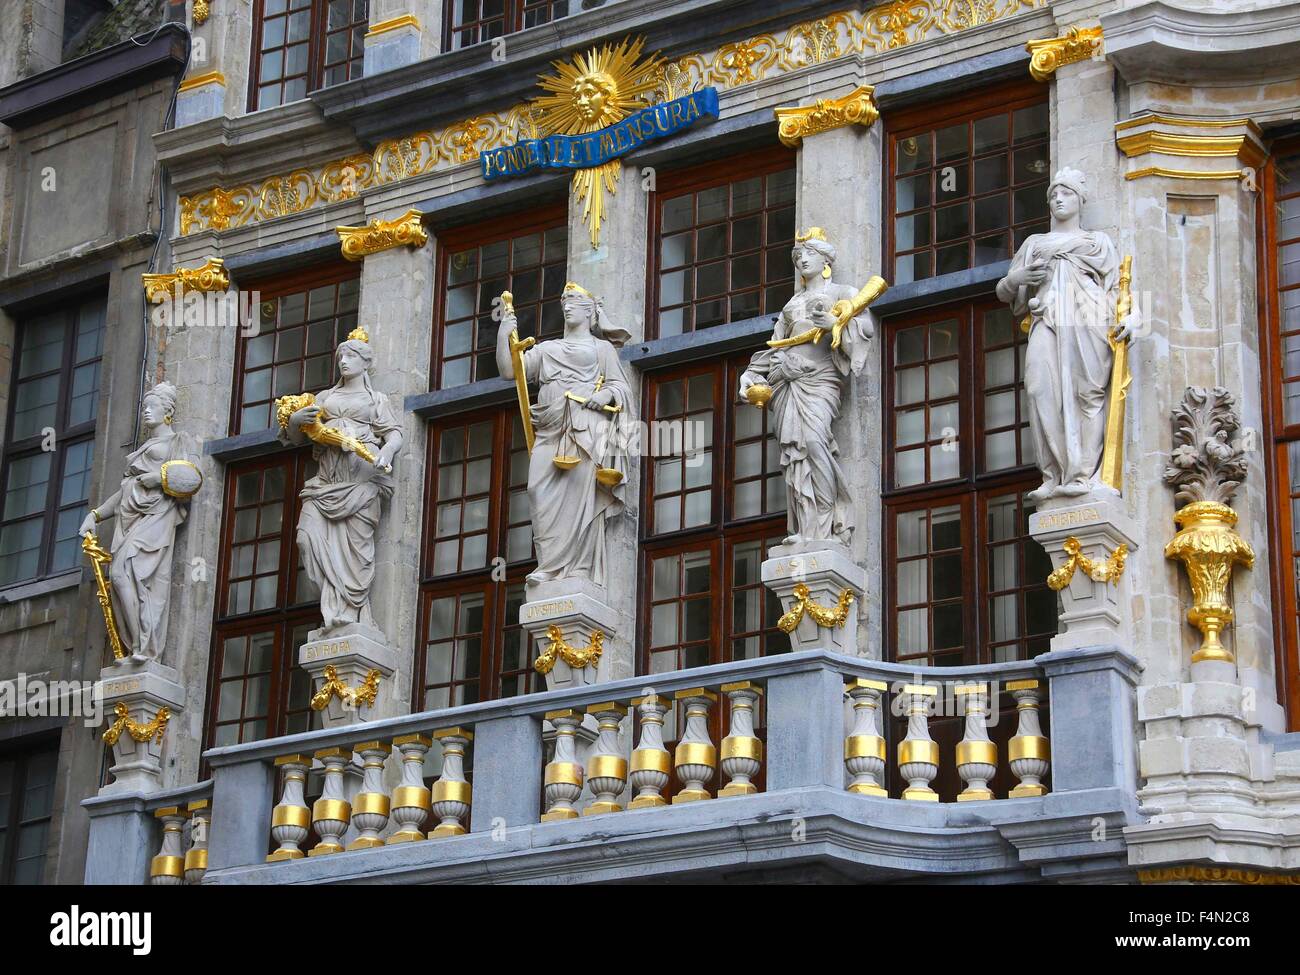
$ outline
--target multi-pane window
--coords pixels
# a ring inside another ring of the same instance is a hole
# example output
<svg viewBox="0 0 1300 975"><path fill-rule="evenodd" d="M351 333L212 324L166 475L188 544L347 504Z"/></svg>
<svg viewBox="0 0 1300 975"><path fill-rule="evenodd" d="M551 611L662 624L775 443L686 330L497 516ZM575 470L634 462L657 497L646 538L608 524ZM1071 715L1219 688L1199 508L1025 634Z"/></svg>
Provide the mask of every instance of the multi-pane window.
<svg viewBox="0 0 1300 975"><path fill-rule="evenodd" d="M786 536L785 486L766 412L736 401L739 376L749 356L722 363L691 367L651 377L647 384L650 456L647 460L643 546L641 671L655 673L788 651L788 637L774 626L781 613L779 601L761 585L760 566L772 547Z"/></svg>
<svg viewBox="0 0 1300 975"><path fill-rule="evenodd" d="M78 529L87 514L105 326L103 298L74 302L70 308L19 322L9 401L9 413L0 481L5 489L0 508L0 587L77 568L81 560Z"/></svg>
<svg viewBox="0 0 1300 975"><path fill-rule="evenodd" d="M298 665L297 654L311 630L319 625L318 592L301 567L294 539L302 483L314 473L309 451L301 450L231 465L228 470L224 503L223 556L219 577L210 689L207 742L210 748L319 728L319 717L308 708L312 691L310 674Z"/></svg>
<svg viewBox="0 0 1300 975"><path fill-rule="evenodd" d="M257 0L249 111L262 109L302 99L311 91L361 77L363 72L364 38L368 23L368 0Z"/></svg>
<svg viewBox="0 0 1300 975"><path fill-rule="evenodd" d="M422 632L417 655L416 708L421 710L454 706L539 690L543 684L531 667L537 652L517 619L525 597L524 578L535 565L527 493L528 455L517 410L509 408L449 420L430 428L429 502L425 530L421 608Z"/></svg>
<svg viewBox="0 0 1300 975"><path fill-rule="evenodd" d="M300 276L295 282L278 286L274 284L262 288L257 335L240 335L238 353L239 369L231 433L247 433L270 428L275 421L273 403L278 397L308 391L317 392L333 384L335 348L357 324L359 281L355 267L328 268L314 283L304 284Z"/></svg>
<svg viewBox="0 0 1300 975"><path fill-rule="evenodd" d="M1040 91L1024 97L1011 92L993 102L983 95L978 103L967 102L939 112L931 108L890 118L889 160L890 172L892 283L900 284L1007 260L1029 234L1046 231L1048 224L1046 193L1049 177L1049 108Z"/></svg>
<svg viewBox="0 0 1300 975"><path fill-rule="evenodd" d="M577 0L448 0L445 8L445 50L456 50L511 33L548 23L576 11L579 7Z"/></svg>
<svg viewBox="0 0 1300 975"><path fill-rule="evenodd" d="M1035 510L1025 494L1037 486L1022 383L1026 338L1005 307L980 303L938 310L890 323L885 331L885 365L887 377L886 551L888 606L885 644L893 659L929 666L1022 659L1045 651L1056 628L1056 596L1045 586L1051 560L1028 533L1028 517Z"/></svg>
<svg viewBox="0 0 1300 975"><path fill-rule="evenodd" d="M795 233L795 171L792 155L782 152L750 157L720 174L717 164L680 174L654 195L649 317L658 338L779 312L793 293L792 247Z"/></svg>
<svg viewBox="0 0 1300 975"><path fill-rule="evenodd" d="M53 804L58 755L57 742L48 742L37 748L0 752L0 884L36 885L43 881Z"/></svg>
<svg viewBox="0 0 1300 975"><path fill-rule="evenodd" d="M437 388L447 388L498 376L494 347L500 318L498 299L503 292L511 292L521 337L554 338L563 333L563 315L559 301L566 279L568 237L564 210L540 213L524 220L477 226L445 238L440 265L441 285L435 331L439 338L436 350Z"/></svg>
<svg viewBox="0 0 1300 975"><path fill-rule="evenodd" d="M1300 729L1300 146L1294 142L1275 147L1265 179L1266 218L1265 222L1266 248L1262 267L1267 277L1263 284L1271 326L1266 330L1265 419L1272 438L1274 537L1280 540L1273 550L1277 611L1275 615L1284 697L1291 729Z"/></svg>

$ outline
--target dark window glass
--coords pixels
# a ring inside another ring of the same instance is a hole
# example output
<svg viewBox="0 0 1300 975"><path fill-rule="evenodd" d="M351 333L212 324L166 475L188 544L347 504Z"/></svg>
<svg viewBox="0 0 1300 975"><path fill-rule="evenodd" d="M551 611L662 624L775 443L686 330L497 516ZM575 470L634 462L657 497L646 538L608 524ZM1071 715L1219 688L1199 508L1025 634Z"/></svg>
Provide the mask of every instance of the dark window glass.
<svg viewBox="0 0 1300 975"><path fill-rule="evenodd" d="M446 49L456 50L511 33L548 23L577 11L578 7L576 0L447 0L444 9Z"/></svg>
<svg viewBox="0 0 1300 975"><path fill-rule="evenodd" d="M249 111L268 108L304 98L311 91L361 77L363 73L364 39L368 24L368 0L259 0L257 6Z"/></svg>
<svg viewBox="0 0 1300 975"><path fill-rule="evenodd" d="M58 744L46 742L38 746L0 752L0 884L37 885L43 882L53 805L58 757Z"/></svg>

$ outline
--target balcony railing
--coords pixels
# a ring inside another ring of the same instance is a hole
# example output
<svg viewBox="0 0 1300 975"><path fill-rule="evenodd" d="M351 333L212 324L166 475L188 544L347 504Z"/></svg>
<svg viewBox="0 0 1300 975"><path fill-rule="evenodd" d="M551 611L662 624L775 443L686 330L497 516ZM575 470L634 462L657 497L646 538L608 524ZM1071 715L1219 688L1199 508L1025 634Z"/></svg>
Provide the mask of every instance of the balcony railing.
<svg viewBox="0 0 1300 975"><path fill-rule="evenodd" d="M997 876L1003 879L1095 878L1123 871L1122 827L1136 820L1135 660L1112 647L1044 654L1032 661L953 668L917 668L812 650L432 711L212 750L205 754L213 773L207 883L312 883L387 879L413 882L594 881L715 876L875 878ZM937 702L956 703L964 734L955 747L941 748L929 732ZM1015 702L1015 726L1004 756L988 734L991 711L1005 695ZM931 783L951 765L964 785L955 802L941 802ZM127 856L115 878L102 872L87 880L142 881L143 859ZM160 845L172 877L180 847L174 812ZM1004 762L1019 784L997 797L989 784ZM99 799L88 802L94 821L127 814L119 807ZM436 741L443 757L437 779L427 786L426 756ZM665 720L676 705L680 735L672 750L665 746ZM906 733L888 746L885 717L906 718ZM321 798L307 803L308 773L321 776ZM175 805L165 796L145 798L140 813ZM1040 703L1050 706L1050 744L1038 722ZM885 769L892 762L900 779L891 796ZM132 832L103 824L97 831L112 836Z"/></svg>

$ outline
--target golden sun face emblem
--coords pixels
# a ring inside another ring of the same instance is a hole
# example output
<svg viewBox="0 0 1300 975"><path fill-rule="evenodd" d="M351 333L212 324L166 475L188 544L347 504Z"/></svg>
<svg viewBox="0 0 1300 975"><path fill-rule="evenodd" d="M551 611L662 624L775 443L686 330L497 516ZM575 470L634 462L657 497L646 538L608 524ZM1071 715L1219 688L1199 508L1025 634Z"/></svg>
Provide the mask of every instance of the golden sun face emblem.
<svg viewBox="0 0 1300 975"><path fill-rule="evenodd" d="M607 45L574 55L571 61L553 61L556 74L539 77L539 86L548 93L536 99L538 127L545 133L572 136L587 134L615 124L634 112L649 105L650 97L658 86L663 61L655 54L642 59L643 39L625 39L616 45ZM615 193L621 164L615 159L600 166L576 171L572 182L575 201L584 204L584 217L588 222L593 249L598 247L606 192Z"/></svg>

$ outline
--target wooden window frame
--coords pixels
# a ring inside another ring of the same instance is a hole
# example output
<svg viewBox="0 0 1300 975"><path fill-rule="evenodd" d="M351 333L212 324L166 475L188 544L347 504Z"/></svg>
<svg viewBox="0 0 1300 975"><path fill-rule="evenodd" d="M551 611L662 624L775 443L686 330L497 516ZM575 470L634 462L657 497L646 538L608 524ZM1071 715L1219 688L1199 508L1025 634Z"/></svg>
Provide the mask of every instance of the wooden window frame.
<svg viewBox="0 0 1300 975"><path fill-rule="evenodd" d="M434 292L431 351L429 370L431 389L443 389L443 354L446 317L447 283L449 263L453 255L471 247L480 248L486 245L534 233L542 233L563 225L568 231L568 207L566 202L545 204L522 214L509 215L451 229L438 235L437 275ZM474 375L473 359L476 354L471 341L471 377L468 383L445 388L464 388L481 380Z"/></svg>
<svg viewBox="0 0 1300 975"><path fill-rule="evenodd" d="M0 850L4 855L0 859L3 869L0 873L0 886L14 885L16 881L18 835L22 826L52 821L55 810L54 797L58 784L58 758L60 742L59 735L44 735L19 739L0 748L0 760L15 760L16 768L10 799L10 814L8 820L0 824L4 829L0 844ZM37 758L53 753L55 761L55 780L52 790L50 814L24 821L22 817L23 798L25 794L30 764ZM48 862L49 842L51 838L47 833L46 848L42 853L42 883Z"/></svg>
<svg viewBox="0 0 1300 975"><path fill-rule="evenodd" d="M46 498L42 511L42 535L36 574L6 583L4 587L22 585L69 571L52 569L58 519L61 512L78 506L83 502L61 504L59 500L69 448L87 442L91 443L93 471L96 427L99 419L98 401L103 385L103 348L109 337L107 322L107 295L91 293L68 299L67 306L24 317L17 324L12 365L9 375L8 398L5 421L5 437L0 454L0 527L32 519L32 515L5 519L3 510L11 465L17 460L37 455L42 452L43 433L38 432L18 441L11 440L16 417L18 377L29 321L56 314L63 319L64 349L57 372L59 379L55 426L55 455L51 461ZM91 419L68 427L75 369L93 362L100 366L100 376L96 386L96 408ZM105 315L100 355L79 363L76 354L77 328L81 310L92 303L101 306ZM56 374L54 369L21 380L25 381ZM84 502L89 507L89 497Z"/></svg>
<svg viewBox="0 0 1300 975"><path fill-rule="evenodd" d="M1280 333L1283 322L1280 298L1282 288L1279 264L1280 239L1277 215L1277 157L1300 153L1300 136L1293 136L1272 145L1262 175L1262 190L1257 203L1257 248L1262 257L1259 263L1260 284L1258 300L1262 339L1260 344L1266 477L1271 490L1267 492L1269 536L1278 543L1270 546L1270 584L1273 606L1281 609L1272 614L1275 655L1275 676L1278 698L1287 715L1288 730L1300 732L1300 607L1297 603L1296 580L1293 551L1288 540L1294 538L1288 445L1300 440L1300 423L1286 424L1283 391L1284 342Z"/></svg>
<svg viewBox="0 0 1300 975"><path fill-rule="evenodd" d="M1028 81L1016 81L951 102L930 103L886 114L882 120L885 126L885 148L883 198L884 230L884 272L892 281L896 265L896 143L900 139L999 111L1009 115L1020 109L1048 101L1048 94L1042 85ZM1011 195L1014 190L1013 176L1008 173L1009 206L1015 206ZM941 276L932 266L932 274L914 281L932 280ZM1014 249L1014 222L1006 227ZM962 239L972 246L976 236L973 231ZM932 239L927 249L933 254L937 246ZM973 172L971 190L966 199L974 199ZM933 211L937 206L932 198L928 210ZM1051 132L1049 127L1048 145L1050 151Z"/></svg>
<svg viewBox="0 0 1300 975"><path fill-rule="evenodd" d="M730 598L734 592L734 549L739 545L771 538L784 538L788 532L786 510L738 518L734 514L734 410L755 408L739 401L734 392L740 374L753 349L712 362L697 362L647 374L643 379L643 402L647 425L655 423L656 389L659 384L712 373L714 378L712 450L711 518L703 525L656 534L653 527L654 491L654 460L648 447L642 469L640 489L643 507L638 561L641 575L638 603L636 673L650 675L653 592L653 563L657 558L707 551L713 568L710 581L709 664L730 660L736 633L732 632ZM757 633L743 632L765 640L769 637L766 628Z"/></svg>
<svg viewBox="0 0 1300 975"><path fill-rule="evenodd" d="M1000 306L994 297L975 297L889 318L882 323L882 398L885 422L882 504L884 564L891 567L898 563L897 514L957 504L961 510L963 639L961 666L990 662L991 621L987 601L992 598L988 575L988 507L990 499L1007 494L1027 492L1037 487L1040 479L1032 462L989 472L982 470L984 459L985 376L982 314ZM958 320L959 417L958 448L960 452L957 477L898 488L893 487L895 463L895 414L896 378L894 338L901 330L949 318ZM896 575L892 570L883 573L884 619L882 638L885 660L899 659L896 632L899 609ZM932 627L926 656L912 655L906 659L930 666L934 652ZM1025 632L1017 639L1022 644L1041 635ZM936 603L928 580L926 607ZM1019 593L1032 587L1022 578ZM1018 611L1024 618L1024 605Z"/></svg>
<svg viewBox="0 0 1300 975"><path fill-rule="evenodd" d="M482 23L503 21L502 34L497 36L506 36L531 28L525 25L526 14L543 7L552 7L561 0L503 0L503 12L502 17L482 18L458 27L454 24L454 0L447 0L443 8L442 51L447 52L466 49L494 39L480 36L471 43L457 45L455 36L465 31L469 25L475 28L476 35L480 33ZM553 23L562 17L549 16L546 20L531 26L538 27ZM572 8L578 6L578 0L567 0ZM562 16L567 17L581 11L574 10Z"/></svg>
<svg viewBox="0 0 1300 975"><path fill-rule="evenodd" d="M511 588L522 585L537 563L533 557L507 562L505 578L494 579L493 557L507 558L510 522L509 500L511 491L510 460L518 411L513 404L451 415L429 423L426 438L426 478L424 500L425 515L421 543L418 628L410 703L414 712L424 711L431 602L436 598L481 592L483 596L484 628L479 652L478 701L493 700L502 696L505 677L516 677L523 671L515 669L503 673L507 631L517 624L506 617ZM492 422L491 479L487 494L489 506L485 564L480 567L435 575L432 568L435 537L440 437L445 430L461 429L483 421ZM531 638L523 631L525 661L531 666ZM530 671L527 678L531 690L541 689L541 678ZM453 675L451 688L458 684Z"/></svg>
<svg viewBox="0 0 1300 975"><path fill-rule="evenodd" d="M339 31L328 31L328 12L329 0L312 0L308 40L308 63L305 75L308 95L324 87L325 58L328 36ZM261 84L260 67L263 51L261 47L264 25L266 0L253 0L254 5L250 46L249 87L247 110L250 114L259 110L258 101ZM347 63L358 62L360 72L354 77L349 69L349 82L364 75L364 48L361 57L349 57ZM268 109L293 103L282 100L274 106L267 106ZM285 82L285 76L281 75L279 81L282 86ZM354 29L357 22L353 21L348 30ZM281 45L279 50L287 50L288 45ZM296 78L304 76L295 74L287 77ZM369 0L366 13L369 19ZM286 35L288 16L286 15Z"/></svg>
<svg viewBox="0 0 1300 975"><path fill-rule="evenodd" d="M229 465L226 470L223 498L220 550L212 641L207 679L208 694L203 739L207 747L213 747L217 730L225 639L269 631L275 635L266 720L268 738L285 734L290 713L289 698L293 669L297 666L290 644L294 628L320 623L319 605L316 599L292 602L300 561L295 538L301 507L301 490L311 458L310 448L304 447ZM281 464L286 471L276 606L239 613L228 613L228 586L233 548L235 501L239 475L255 470L265 471ZM244 724L242 713L237 725Z"/></svg>
<svg viewBox="0 0 1300 975"><path fill-rule="evenodd" d="M648 203L646 310L646 335L648 339L659 338L661 222L661 205L665 198L731 184L754 176L767 176L787 170L795 170L797 180L797 152L782 147L774 147L660 174ZM766 275L766 262L761 258L770 245L766 240L766 218L763 222L764 241L757 250L760 256L760 279L757 289L761 299L769 286ZM696 329L693 321L690 330L683 328L681 335L706 333L708 329L731 323L729 318L724 322ZM767 309L759 312L759 317L778 315L782 309ZM765 202L755 213L764 215L770 210ZM727 301L732 293L728 291L718 296ZM797 185L795 234L799 232L797 224ZM698 299L693 296L689 305L693 305ZM696 266L694 261L686 267Z"/></svg>
<svg viewBox="0 0 1300 975"><path fill-rule="evenodd" d="M259 304L300 292L305 294L316 288L328 285L338 285L355 277L360 288L360 264L343 261L332 261L307 269L301 269L250 283L249 290L258 293ZM235 365L228 425L228 430L232 436L242 433L241 423L244 404L246 346L249 340L266 334L259 329L256 335L246 335L243 327L236 330ZM274 395L274 368L273 364L271 391ZM304 336L304 354L298 359L306 361ZM271 426L265 429L275 430L274 417Z"/></svg>

